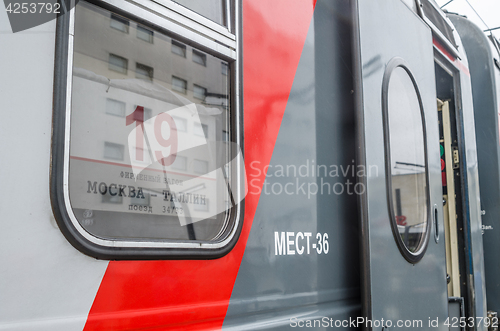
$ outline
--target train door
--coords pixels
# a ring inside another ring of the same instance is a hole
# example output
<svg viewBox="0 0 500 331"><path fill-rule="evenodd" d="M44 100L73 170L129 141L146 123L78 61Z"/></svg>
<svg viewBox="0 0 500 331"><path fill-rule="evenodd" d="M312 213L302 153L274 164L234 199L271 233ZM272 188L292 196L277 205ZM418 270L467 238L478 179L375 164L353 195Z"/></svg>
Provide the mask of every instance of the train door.
<svg viewBox="0 0 500 331"><path fill-rule="evenodd" d="M364 328L377 330L386 329L427 329L440 330L449 329L444 324L448 314L445 248L443 239L441 178L440 169L438 117L436 110L436 97L432 33L426 24L402 1L385 0L380 1L358 0L353 9L354 18L356 97L358 156L358 166L366 171L358 174L359 181L366 187L360 198L362 237L363 294Z"/></svg>

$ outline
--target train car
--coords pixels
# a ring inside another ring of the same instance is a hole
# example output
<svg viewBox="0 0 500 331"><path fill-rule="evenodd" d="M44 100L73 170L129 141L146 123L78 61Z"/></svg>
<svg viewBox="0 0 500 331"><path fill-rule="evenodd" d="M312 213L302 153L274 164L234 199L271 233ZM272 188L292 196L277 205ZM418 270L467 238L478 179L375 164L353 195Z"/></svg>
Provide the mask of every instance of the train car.
<svg viewBox="0 0 500 331"><path fill-rule="evenodd" d="M2 229L0 236L0 330L247 330L309 328L317 329L416 330L484 330L498 328L497 234L499 178L498 41L489 42L467 19L442 12L433 0L175 0L85 0L35 4L35 9L51 15L44 24L26 27L30 4L10 1L0 13L2 123Z"/></svg>

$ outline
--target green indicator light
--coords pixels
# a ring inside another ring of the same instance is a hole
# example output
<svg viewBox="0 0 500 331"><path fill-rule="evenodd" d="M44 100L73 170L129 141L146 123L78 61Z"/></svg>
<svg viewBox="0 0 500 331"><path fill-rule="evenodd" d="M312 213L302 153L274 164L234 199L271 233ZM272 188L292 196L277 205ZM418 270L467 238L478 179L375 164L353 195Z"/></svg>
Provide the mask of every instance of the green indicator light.
<svg viewBox="0 0 500 331"><path fill-rule="evenodd" d="M442 156L444 153L444 148L441 144L440 146L440 155Z"/></svg>

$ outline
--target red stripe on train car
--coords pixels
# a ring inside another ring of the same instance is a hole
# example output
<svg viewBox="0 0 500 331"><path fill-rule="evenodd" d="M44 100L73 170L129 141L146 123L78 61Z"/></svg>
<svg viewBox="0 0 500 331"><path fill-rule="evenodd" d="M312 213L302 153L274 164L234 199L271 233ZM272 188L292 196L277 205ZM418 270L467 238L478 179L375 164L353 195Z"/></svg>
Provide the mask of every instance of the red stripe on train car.
<svg viewBox="0 0 500 331"><path fill-rule="evenodd" d="M216 260L194 261L110 261L86 321L85 330L190 329L214 329L222 326L259 200L259 195L248 194L245 201L245 213L242 233L238 242L232 251L224 257ZM250 164L261 170L261 176L251 177L253 185L263 186L265 175L262 171L270 161L314 9L315 1L292 0L243 0L244 125L245 159L247 175L252 174Z"/></svg>

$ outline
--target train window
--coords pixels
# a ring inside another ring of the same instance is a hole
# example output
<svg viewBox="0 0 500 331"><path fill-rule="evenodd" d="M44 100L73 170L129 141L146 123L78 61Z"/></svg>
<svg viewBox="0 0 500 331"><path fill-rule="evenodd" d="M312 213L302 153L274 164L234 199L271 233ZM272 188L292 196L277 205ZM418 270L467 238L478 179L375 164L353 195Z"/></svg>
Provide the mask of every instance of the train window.
<svg viewBox="0 0 500 331"><path fill-rule="evenodd" d="M427 245L429 229L428 184L424 122L422 106L417 86L410 71L401 59L396 58L388 64L384 80L383 101L386 150L386 162L388 205L391 222L394 235L400 249L407 260L413 263L422 258Z"/></svg>
<svg viewBox="0 0 500 331"><path fill-rule="evenodd" d="M103 7L81 0L75 8L72 18L67 20L68 56L66 77L59 79L67 86L66 101L59 104L65 119L61 121L63 147L53 146L54 159L63 160L54 167L64 171L54 170L53 202L57 199L58 223L62 231L73 245L89 255L110 259L161 258L212 258L224 255L231 249L241 228L240 212L244 187L241 183L244 169L239 143L241 138L240 99L235 93L239 85L237 35L218 34L201 23L191 22L190 28L165 18L170 13L177 18L168 5L156 16L152 16L151 11L133 7L124 1L122 9L103 3ZM209 18L221 24L224 20L221 9L224 1L214 2L198 2L193 10L205 10ZM227 67L227 76L219 73L221 63ZM185 61L186 52L193 54L193 61ZM135 65L135 70L128 70L129 62ZM194 27L201 31L193 37Z"/></svg>

